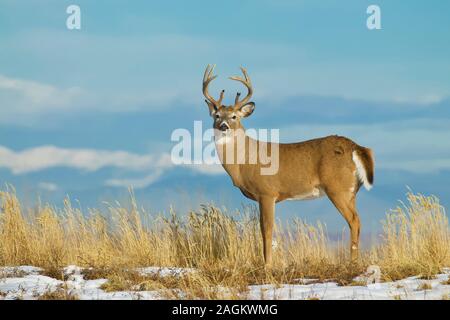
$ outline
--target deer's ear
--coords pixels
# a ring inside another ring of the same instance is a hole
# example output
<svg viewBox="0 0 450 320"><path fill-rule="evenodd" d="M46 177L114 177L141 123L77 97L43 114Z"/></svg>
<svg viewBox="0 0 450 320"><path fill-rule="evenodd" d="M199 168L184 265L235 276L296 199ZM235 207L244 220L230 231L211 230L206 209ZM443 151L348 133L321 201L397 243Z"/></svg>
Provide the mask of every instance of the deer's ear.
<svg viewBox="0 0 450 320"><path fill-rule="evenodd" d="M253 112L255 108L255 103L253 102L249 102L240 108L239 111L242 117L246 117L250 116Z"/></svg>
<svg viewBox="0 0 450 320"><path fill-rule="evenodd" d="M205 99L205 101L208 106L210 114L211 115L215 112L217 111L217 107L212 103Z"/></svg>

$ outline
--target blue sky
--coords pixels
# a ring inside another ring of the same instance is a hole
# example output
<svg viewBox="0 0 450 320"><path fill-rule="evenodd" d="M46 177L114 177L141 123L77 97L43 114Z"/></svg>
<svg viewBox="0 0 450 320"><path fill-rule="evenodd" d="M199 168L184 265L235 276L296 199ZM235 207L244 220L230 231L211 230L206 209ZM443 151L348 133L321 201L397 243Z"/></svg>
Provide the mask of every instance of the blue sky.
<svg viewBox="0 0 450 320"><path fill-rule="evenodd" d="M39 197L59 204L66 194L88 206L96 206L104 201L126 198L128 185L134 185L139 201L154 211L167 209L171 204L183 212L209 200L233 209L247 202L232 186L229 178L218 170L173 166L166 160L172 146L170 135L175 128L193 129L193 120L202 120L206 128L211 122L200 90L203 71L207 63L216 63L219 76L211 88L215 93L224 88L230 103L239 86L226 78L239 72L238 67L244 65L249 71L255 90L256 111L245 123L247 128L279 128L282 141L297 141L330 134L343 134L374 150L377 162L376 185L372 192L361 191L358 205L364 222L375 229L386 210L397 205L409 186L415 191L436 194L444 204L450 204L450 188L447 182L450 175L450 78L449 3L422 1L240 1L20 1L0 0L0 183L12 183L23 198L32 203ZM326 200L282 204L277 211L280 217L299 217L311 220L323 219L331 229L343 228L344 222ZM72 3L81 7L82 30L69 30L65 27L66 9ZM381 7L382 30L369 31L366 27L366 9L372 3Z"/></svg>

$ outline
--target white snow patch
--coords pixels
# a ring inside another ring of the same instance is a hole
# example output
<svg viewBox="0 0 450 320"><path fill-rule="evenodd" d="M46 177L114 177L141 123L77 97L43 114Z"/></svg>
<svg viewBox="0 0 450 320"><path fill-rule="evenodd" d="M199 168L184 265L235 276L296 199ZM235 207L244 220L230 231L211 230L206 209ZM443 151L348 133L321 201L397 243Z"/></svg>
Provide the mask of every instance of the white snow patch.
<svg viewBox="0 0 450 320"><path fill-rule="evenodd" d="M363 286L339 286L334 282L309 284L305 285L284 285L280 287L276 287L272 285L260 285L250 286L248 297L250 299L263 299L302 300L309 299L332 300L391 300L395 299L410 300L440 300L450 295L450 285L444 285L443 282L448 280L449 274L445 273L437 275L435 279L429 280L422 280L417 277L411 277L394 282L376 283ZM421 290L421 285L424 283L430 284L432 289L428 290Z"/></svg>
<svg viewBox="0 0 450 320"><path fill-rule="evenodd" d="M156 291L129 291L107 292L99 288L109 280L105 279L85 280L82 274L83 268L76 266L69 266L63 269L64 273L67 277L67 281L62 281L38 274L43 269L27 266L21 266L19 267L4 267L0 268L0 299L10 300L21 299L27 300L31 299L35 299L47 292L52 292L64 287L71 294L77 297L81 300L137 300L142 299L147 300L162 299L162 296ZM161 268L162 271L168 274L167 268Z"/></svg>
<svg viewBox="0 0 450 320"><path fill-rule="evenodd" d="M20 275L39 274L42 270L43 269L37 267L31 266L8 266L4 267L0 267L0 278L2 278Z"/></svg>
<svg viewBox="0 0 450 320"><path fill-rule="evenodd" d="M184 275L188 273L195 272L195 269L189 268L167 267L147 267L143 268L136 268L135 270L139 272L142 276L149 275L157 275L162 277L169 276L180 276Z"/></svg>
<svg viewBox="0 0 450 320"><path fill-rule="evenodd" d="M0 291L1 295L4 295L4 299L8 300L13 299L22 299L26 300L31 299L35 299L46 292L56 290L63 282L46 276L30 274L23 277L15 278L8 278L0 279Z"/></svg>
<svg viewBox="0 0 450 320"><path fill-rule="evenodd" d="M340 286L335 282L318 283L316 279L298 279L297 284L288 284L277 286L269 284L249 286L249 292L241 294L242 298L255 299L293 299L350 300L405 299L424 300L441 299L450 296L450 285L446 285L450 275L450 268L446 268L432 280L424 280L416 276L393 282L373 283L367 285L351 286ZM83 300L107 300L164 299L164 296L157 291L128 291L106 292L100 288L108 279L84 280L82 273L83 268L76 266L69 266L63 269L68 280L63 281L40 275L41 269L30 266L21 266L19 267L0 267L0 299L36 299L42 294L64 288L70 293ZM154 274L162 276L178 276L190 272L195 272L195 269L183 268L146 267L135 269L143 275ZM367 274L354 279L365 282L370 274L369 269ZM428 290L423 290L424 282L432 288Z"/></svg>

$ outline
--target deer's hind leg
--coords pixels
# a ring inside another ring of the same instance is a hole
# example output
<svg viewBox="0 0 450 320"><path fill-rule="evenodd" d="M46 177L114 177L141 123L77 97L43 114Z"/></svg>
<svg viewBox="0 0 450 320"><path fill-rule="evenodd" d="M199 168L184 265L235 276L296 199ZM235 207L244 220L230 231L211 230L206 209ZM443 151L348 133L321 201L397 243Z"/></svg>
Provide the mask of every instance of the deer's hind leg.
<svg viewBox="0 0 450 320"><path fill-rule="evenodd" d="M328 197L347 222L349 226L351 235L350 242L350 253L352 262L354 262L358 259L359 251L360 222L360 218L356 209L355 192L353 191L346 191L334 192L330 190L327 193Z"/></svg>

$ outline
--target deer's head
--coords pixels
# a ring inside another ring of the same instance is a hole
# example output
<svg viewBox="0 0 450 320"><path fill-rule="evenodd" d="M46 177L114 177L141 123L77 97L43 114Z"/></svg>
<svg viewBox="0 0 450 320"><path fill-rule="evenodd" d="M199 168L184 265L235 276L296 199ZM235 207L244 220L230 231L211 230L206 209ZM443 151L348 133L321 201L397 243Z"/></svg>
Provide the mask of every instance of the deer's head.
<svg viewBox="0 0 450 320"><path fill-rule="evenodd" d="M249 116L253 113L255 106L254 102L249 101L253 92L251 81L245 69L241 67L244 78L238 76L230 77L230 79L240 82L245 85L248 91L247 96L240 101L240 93L238 92L235 99L234 105L227 106L222 104L225 91L221 91L219 99L215 100L208 92L208 85L218 76L213 74L214 66L208 65L205 71L203 81L203 93L206 98L205 101L207 103L211 117L214 119L214 128L225 133L230 129L234 130L242 128L241 119Z"/></svg>

